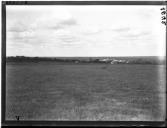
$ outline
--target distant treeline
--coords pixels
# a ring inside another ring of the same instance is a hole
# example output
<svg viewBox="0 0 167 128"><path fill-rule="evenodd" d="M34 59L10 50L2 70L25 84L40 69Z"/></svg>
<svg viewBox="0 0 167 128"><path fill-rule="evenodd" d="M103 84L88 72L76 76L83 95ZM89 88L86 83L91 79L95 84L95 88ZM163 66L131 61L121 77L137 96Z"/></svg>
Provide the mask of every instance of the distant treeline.
<svg viewBox="0 0 167 128"><path fill-rule="evenodd" d="M6 62L36 62L47 61L60 62L64 62L81 63L101 63L118 64L166 64L166 61L164 57L164 59L160 59L157 57L33 57L17 56L11 56L13 57L8 57L6 58Z"/></svg>

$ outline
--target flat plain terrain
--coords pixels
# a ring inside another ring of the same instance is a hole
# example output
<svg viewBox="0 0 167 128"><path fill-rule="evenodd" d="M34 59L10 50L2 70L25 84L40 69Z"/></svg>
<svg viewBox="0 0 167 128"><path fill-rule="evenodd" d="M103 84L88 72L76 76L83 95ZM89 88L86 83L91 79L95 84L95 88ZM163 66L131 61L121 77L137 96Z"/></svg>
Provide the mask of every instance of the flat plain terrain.
<svg viewBox="0 0 167 128"><path fill-rule="evenodd" d="M50 62L40 62L36 63L32 62L8 62L6 65L6 120L16 120L15 116L20 116L20 120L106 120L119 121L134 120L138 121L147 120L164 120L165 116L165 71L166 67L163 65L140 65L120 64L116 65L106 64L74 64Z"/></svg>

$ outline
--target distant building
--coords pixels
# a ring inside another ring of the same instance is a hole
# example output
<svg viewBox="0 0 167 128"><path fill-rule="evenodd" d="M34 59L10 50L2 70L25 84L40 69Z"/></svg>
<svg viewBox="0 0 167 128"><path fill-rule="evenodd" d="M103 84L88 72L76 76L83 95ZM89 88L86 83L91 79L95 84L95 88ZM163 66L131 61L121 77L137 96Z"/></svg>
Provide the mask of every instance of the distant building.
<svg viewBox="0 0 167 128"><path fill-rule="evenodd" d="M106 58L104 59L98 60L101 62L111 62L112 60L113 59Z"/></svg>
<svg viewBox="0 0 167 128"><path fill-rule="evenodd" d="M76 60L75 63L79 63L79 60Z"/></svg>

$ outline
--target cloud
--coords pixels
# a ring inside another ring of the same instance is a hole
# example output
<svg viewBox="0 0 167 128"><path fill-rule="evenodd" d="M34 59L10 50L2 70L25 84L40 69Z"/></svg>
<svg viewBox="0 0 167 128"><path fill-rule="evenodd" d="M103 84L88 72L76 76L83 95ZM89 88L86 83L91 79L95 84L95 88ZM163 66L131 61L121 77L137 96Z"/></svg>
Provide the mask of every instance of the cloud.
<svg viewBox="0 0 167 128"><path fill-rule="evenodd" d="M57 38L63 42L70 43L71 44L75 44L80 41L78 37L73 35L64 35L60 36Z"/></svg>
<svg viewBox="0 0 167 128"><path fill-rule="evenodd" d="M122 6L113 8L104 6L104 8L97 6L91 6L87 7L83 6L44 6L36 7L26 6L26 8L23 6L16 7L12 6L13 9L7 11L7 48L11 47L7 52L11 51L10 54L14 55L16 49L16 53L20 54L45 56L64 55L82 55L104 55L106 50L106 55L126 54L127 50L130 53L136 53L135 48L138 49L138 45L142 43L141 48L143 51L147 51L153 43L159 45L159 42L163 43L163 30L160 28L165 27L159 22L158 18L160 14L159 11L156 11L160 7L155 7L155 17L151 11L147 13L148 6L144 8L139 6L135 7L125 7L122 11ZM22 52L18 51L22 48ZM102 51L103 49L104 53L98 51ZM91 8L88 11L87 8ZM10 7L6 7L9 9ZM137 53L140 55L141 53Z"/></svg>
<svg viewBox="0 0 167 128"><path fill-rule="evenodd" d="M75 19L73 18L69 18L71 19L67 19L65 20L60 22L59 24L64 25L71 26L72 25L76 25L77 23Z"/></svg>
<svg viewBox="0 0 167 128"><path fill-rule="evenodd" d="M130 28L129 27L125 27L123 28L118 28L112 29L113 31L118 32L126 32L130 30Z"/></svg>
<svg viewBox="0 0 167 128"><path fill-rule="evenodd" d="M35 22L35 21L31 23L22 22L20 21L16 21L15 23L9 24L7 26L7 31L12 32L18 32L33 31L45 29L52 29L56 30L63 29L63 28L77 25L77 21L75 19L71 18L62 20L53 19L41 21L40 20Z"/></svg>
<svg viewBox="0 0 167 128"><path fill-rule="evenodd" d="M77 25L77 23L75 19L71 18L69 19L63 20L59 22L54 24L53 26L50 26L47 28L57 30L66 28L67 27L73 26Z"/></svg>
<svg viewBox="0 0 167 128"><path fill-rule="evenodd" d="M64 45L60 43L62 42L62 43L76 44L74 43L80 40L68 30L72 30L69 27L78 25L76 19L72 18L71 16L64 18L58 19L53 17L45 18L47 17L43 18L44 17L40 16L36 19L34 19L34 22L30 21L29 22L22 20L20 20L20 17L15 20L16 21L11 22L7 22L7 37L8 45L15 43L17 43L23 46L24 47L25 46L24 44L31 46L35 46L40 45L38 46L45 44L53 44Z"/></svg>
<svg viewBox="0 0 167 128"><path fill-rule="evenodd" d="M152 34L150 32L146 31L138 31L134 32L136 31L131 31L130 33L126 33L122 36L125 38L132 39L136 39L150 36Z"/></svg>
<svg viewBox="0 0 167 128"><path fill-rule="evenodd" d="M26 32L24 31L30 30L30 29L28 25L28 24L25 23L20 21L15 21L15 22L8 24L7 25L7 31L12 32Z"/></svg>
<svg viewBox="0 0 167 128"><path fill-rule="evenodd" d="M90 36L99 34L104 31L103 30L100 26L94 25L80 25L79 30L78 31L82 34L86 36L89 36L90 34Z"/></svg>

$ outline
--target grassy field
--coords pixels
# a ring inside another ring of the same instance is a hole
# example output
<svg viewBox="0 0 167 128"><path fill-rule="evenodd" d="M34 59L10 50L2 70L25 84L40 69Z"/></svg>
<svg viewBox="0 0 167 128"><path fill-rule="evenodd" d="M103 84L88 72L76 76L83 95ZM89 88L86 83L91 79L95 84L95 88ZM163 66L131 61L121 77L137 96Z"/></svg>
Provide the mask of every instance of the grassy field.
<svg viewBox="0 0 167 128"><path fill-rule="evenodd" d="M23 63L13 63L11 62L6 64L6 114L6 120L16 120L15 116L21 116L19 120L107 120L118 121L134 120L138 121L147 120L164 120L165 116L165 104L164 100L165 94L165 65L127 65L93 64L64 64L52 62L45 62L35 63L31 62Z"/></svg>

